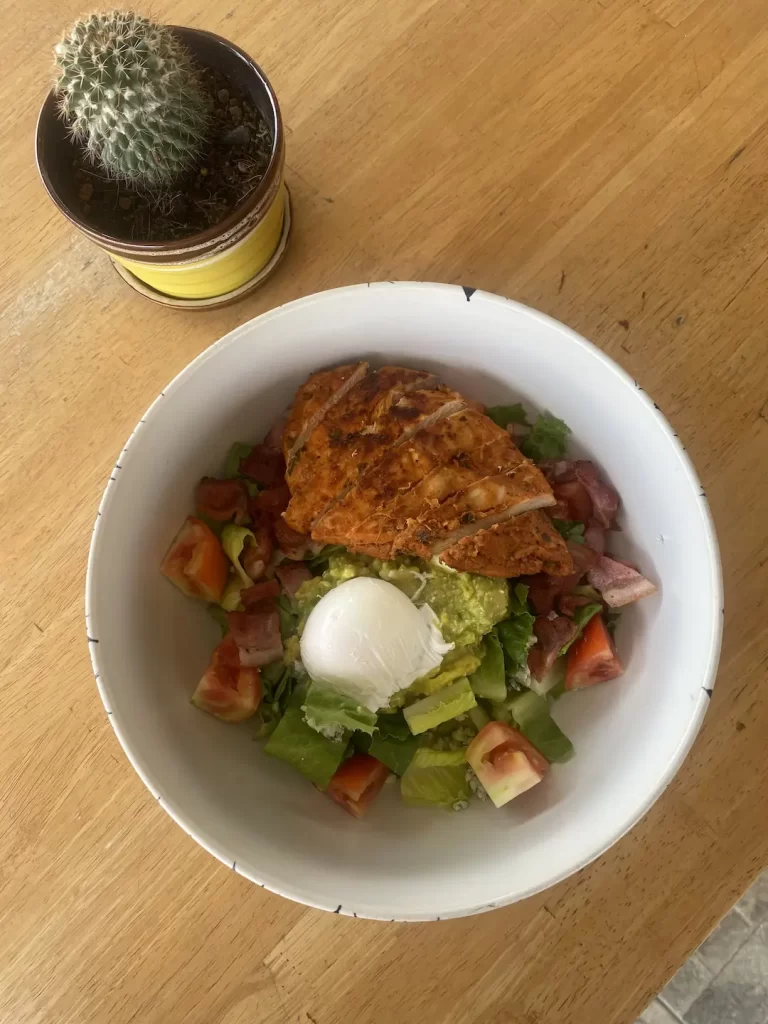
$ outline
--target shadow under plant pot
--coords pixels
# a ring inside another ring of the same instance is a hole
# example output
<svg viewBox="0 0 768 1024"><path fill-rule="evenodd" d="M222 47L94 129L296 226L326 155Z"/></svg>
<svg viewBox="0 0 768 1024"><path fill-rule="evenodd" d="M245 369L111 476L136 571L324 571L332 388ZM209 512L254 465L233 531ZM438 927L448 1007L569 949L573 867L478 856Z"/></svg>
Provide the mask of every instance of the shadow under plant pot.
<svg viewBox="0 0 768 1024"><path fill-rule="evenodd" d="M209 308L235 301L263 282L276 267L285 250L290 228L290 201L283 178L284 156L284 132L277 99L265 74L242 50L223 38L205 31L171 26L198 66L247 99L266 125L271 135L271 152L260 182L230 208L218 222L187 234L181 225L170 240L152 237L146 241L131 237L133 226L126 215L124 225L103 222L87 201L92 192L82 145L71 138L66 123L59 117L57 97L51 92L42 105L37 127L36 154L39 173L51 198L70 221L111 256L121 277L143 294L163 304L188 308ZM129 195L118 199L119 185L99 174L99 167L90 168L97 185L106 182L121 210L134 201ZM176 197L168 195L165 200L171 207ZM230 133L236 145L238 128Z"/></svg>

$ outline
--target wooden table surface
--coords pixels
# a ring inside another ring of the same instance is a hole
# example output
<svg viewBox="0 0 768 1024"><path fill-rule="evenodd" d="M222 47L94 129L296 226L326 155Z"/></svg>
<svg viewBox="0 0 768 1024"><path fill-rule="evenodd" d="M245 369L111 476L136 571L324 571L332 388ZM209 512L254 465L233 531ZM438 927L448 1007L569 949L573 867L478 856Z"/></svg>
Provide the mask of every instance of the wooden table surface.
<svg viewBox="0 0 768 1024"><path fill-rule="evenodd" d="M33 125L46 87L51 43L78 4L10 0L0 43L2 103L0 501L3 528L0 617L0 1021L15 1024L619 1024L631 1020L768 861L767 671L768 267L768 11L765 0L278 0L227 5L153 4L157 19L208 28L241 43L269 72L283 106L296 228L285 264L267 288L237 306L200 315L166 310L130 292L99 252L71 229L42 192L32 160ZM643 821L595 864L540 896L481 917L426 925L380 924L309 911L253 886L202 851L151 799L112 735L92 680L83 625L83 588L91 524L111 466L137 419L168 380L221 334L272 306L321 289L366 280L418 278L469 284L517 298L561 319L611 353L654 396L692 454L711 500L722 547L728 601L721 672L702 732L676 780Z"/></svg>

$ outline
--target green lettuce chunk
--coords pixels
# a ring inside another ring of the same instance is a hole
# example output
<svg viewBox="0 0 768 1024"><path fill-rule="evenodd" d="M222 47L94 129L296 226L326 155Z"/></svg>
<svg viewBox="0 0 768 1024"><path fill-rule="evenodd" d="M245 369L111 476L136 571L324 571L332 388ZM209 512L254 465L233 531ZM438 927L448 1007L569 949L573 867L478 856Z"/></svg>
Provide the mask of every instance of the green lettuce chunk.
<svg viewBox="0 0 768 1024"><path fill-rule="evenodd" d="M302 708L303 696L297 689L264 748L266 753L291 765L317 786L324 790L343 759L347 748L346 735L336 740L329 739L313 729L306 723Z"/></svg>
<svg viewBox="0 0 768 1024"><path fill-rule="evenodd" d="M252 445L241 442L234 442L230 448L225 460L224 467L223 476L228 479L232 479L238 477L240 472L240 462L252 452Z"/></svg>
<svg viewBox="0 0 768 1024"><path fill-rule="evenodd" d="M331 739L341 739L346 731L361 731L369 734L373 734L377 721L377 715L359 704L351 698L332 689L314 682L309 687L302 707L306 723L314 730Z"/></svg>
<svg viewBox="0 0 768 1024"><path fill-rule="evenodd" d="M245 527L228 524L222 531L221 540L222 546L240 579L245 587L251 586L253 582L245 571L240 561L242 553L248 540L255 541L254 533Z"/></svg>
<svg viewBox="0 0 768 1024"><path fill-rule="evenodd" d="M475 696L467 678L462 678L405 708L403 713L411 732L415 735L425 732L466 712L477 704Z"/></svg>
<svg viewBox="0 0 768 1024"><path fill-rule="evenodd" d="M372 737L361 736L359 743L356 735L356 743L360 749L379 760L397 775L402 776L410 764L419 746L420 739L411 733L401 712L397 714L383 714L379 716L377 729Z"/></svg>
<svg viewBox="0 0 768 1024"><path fill-rule="evenodd" d="M574 754L572 743L556 724L550 713L547 699L533 692L528 692L513 696L502 704L493 706L494 716L499 720L506 721L513 725L551 762L561 763L569 760Z"/></svg>
<svg viewBox="0 0 768 1024"><path fill-rule="evenodd" d="M527 603L528 586L517 584L510 590L510 601L511 615L497 626L497 634L504 654L505 674L508 682L519 683L522 677L528 680L527 662L528 652L534 641L533 629L534 617L528 610Z"/></svg>
<svg viewBox="0 0 768 1024"><path fill-rule="evenodd" d="M525 456L535 462L565 458L567 449L567 438L570 433L569 429L563 421L545 412L539 416L522 446L521 450Z"/></svg>
<svg viewBox="0 0 768 1024"><path fill-rule="evenodd" d="M491 407L486 410L486 414L500 427L505 428L510 424L516 424L526 426L530 426L527 416L526 411L522 403L517 403L510 405L502 405Z"/></svg>
<svg viewBox="0 0 768 1024"><path fill-rule="evenodd" d="M602 611L602 605L599 603L594 603L575 608L572 617L579 628L578 632L574 638L562 647L560 651L561 655L565 654L573 644L580 638L588 622L596 615Z"/></svg>
<svg viewBox="0 0 768 1024"><path fill-rule="evenodd" d="M502 701L506 695L504 652L495 628L484 640L484 652L479 666L469 677L470 684L477 697L498 701Z"/></svg>
<svg viewBox="0 0 768 1024"><path fill-rule="evenodd" d="M456 809L464 807L470 798L471 791L467 776L466 752L462 750L458 751L439 751L421 746L416 752L401 780L401 792L403 800L408 806L432 806Z"/></svg>
<svg viewBox="0 0 768 1024"><path fill-rule="evenodd" d="M552 522L556 529L560 533L564 540L584 544L585 540L584 536L585 530L584 524L580 522L553 518Z"/></svg>

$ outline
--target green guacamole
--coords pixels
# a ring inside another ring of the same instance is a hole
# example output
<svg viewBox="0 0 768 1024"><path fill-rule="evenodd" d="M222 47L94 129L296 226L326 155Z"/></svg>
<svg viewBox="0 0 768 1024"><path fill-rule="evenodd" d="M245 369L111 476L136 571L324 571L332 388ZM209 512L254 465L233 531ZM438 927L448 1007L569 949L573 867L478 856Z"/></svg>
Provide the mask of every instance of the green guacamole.
<svg viewBox="0 0 768 1024"><path fill-rule="evenodd" d="M330 556L328 569L322 575L304 583L295 595L300 617L300 632L310 612L322 597L339 584L359 576L378 577L396 586L420 607L427 603L435 613L444 639L460 647L476 644L495 624L509 615L509 594L506 580L489 578L455 571L438 565L411 558L383 562L364 555L338 553Z"/></svg>

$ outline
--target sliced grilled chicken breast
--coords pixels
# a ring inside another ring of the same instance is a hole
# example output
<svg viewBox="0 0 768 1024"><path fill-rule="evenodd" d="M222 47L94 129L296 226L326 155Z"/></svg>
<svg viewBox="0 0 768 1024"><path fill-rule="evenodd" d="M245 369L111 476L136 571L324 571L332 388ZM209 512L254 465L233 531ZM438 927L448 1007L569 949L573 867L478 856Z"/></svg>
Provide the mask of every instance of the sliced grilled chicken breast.
<svg viewBox="0 0 768 1024"><path fill-rule="evenodd" d="M465 402L460 396L444 387L415 390L421 383L430 384L430 379L406 381L377 394L367 383L367 378L328 414L311 435L286 478L293 496L284 517L289 525L307 534L335 500L344 496L370 465L378 463L392 446L404 443L417 432L461 408ZM364 386L369 396L368 406L356 392Z"/></svg>
<svg viewBox="0 0 768 1024"><path fill-rule="evenodd" d="M439 560L448 566L459 571L494 577L514 577L542 572L557 576L565 576L573 571L573 562L563 539L554 527L548 515L538 510L528 512L482 530L451 545L440 554Z"/></svg>
<svg viewBox="0 0 768 1024"><path fill-rule="evenodd" d="M487 477L473 483L454 497L421 515L418 520L409 522L408 528L397 536L393 546L393 554L414 554L426 559L441 552L463 538L525 512L555 504L554 496L543 475L532 463L525 460L509 472Z"/></svg>
<svg viewBox="0 0 768 1024"><path fill-rule="evenodd" d="M525 460L508 436L496 438L473 452L462 452L450 457L449 461L432 471L413 487L393 501L383 506L348 534L348 542L355 551L366 552L379 557L390 558L396 550L405 548L402 541L414 524L431 515L449 499L481 480L512 470Z"/></svg>
<svg viewBox="0 0 768 1024"><path fill-rule="evenodd" d="M368 372L368 363L362 362L340 366L312 374L305 384L301 386L297 392L283 431L282 440L283 452L287 466L291 463L312 432L334 405L338 403Z"/></svg>
<svg viewBox="0 0 768 1024"><path fill-rule="evenodd" d="M356 484L313 525L313 537L326 543L348 543L361 530L360 540L377 532L376 523L400 523L394 530L403 528L407 517L416 517L426 507L424 503L437 497L441 500L462 487L472 478L465 475L459 485L445 479L452 467L476 468L481 476L511 467L520 456L506 432L480 413L466 408L419 430L412 438L389 451L357 480ZM472 460L473 453L489 447L495 445L485 461ZM494 457L498 460L498 469L490 468ZM366 521L378 512L377 522ZM435 471L444 468L445 472L438 477Z"/></svg>

